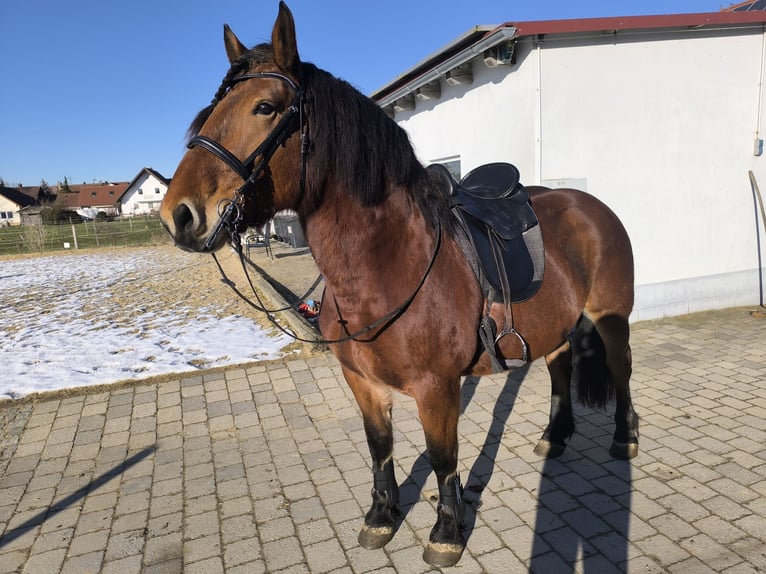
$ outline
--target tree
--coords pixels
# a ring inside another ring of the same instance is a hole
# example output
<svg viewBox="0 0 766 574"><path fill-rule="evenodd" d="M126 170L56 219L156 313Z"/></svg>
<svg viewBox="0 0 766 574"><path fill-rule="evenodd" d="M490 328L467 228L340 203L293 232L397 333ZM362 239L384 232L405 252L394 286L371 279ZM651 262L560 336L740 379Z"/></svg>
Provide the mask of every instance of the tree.
<svg viewBox="0 0 766 574"><path fill-rule="evenodd" d="M72 191L69 185L67 177L65 176L63 183L59 183L59 188L62 193L71 193Z"/></svg>
<svg viewBox="0 0 766 574"><path fill-rule="evenodd" d="M53 224L78 223L82 222L82 218L77 212L67 208L64 200L62 196L58 195L54 201L44 206L41 211L41 218L43 223L48 225Z"/></svg>
<svg viewBox="0 0 766 574"><path fill-rule="evenodd" d="M49 204L54 202L56 198L56 195L44 179L41 182L38 192L38 198L37 196L38 203L43 204Z"/></svg>

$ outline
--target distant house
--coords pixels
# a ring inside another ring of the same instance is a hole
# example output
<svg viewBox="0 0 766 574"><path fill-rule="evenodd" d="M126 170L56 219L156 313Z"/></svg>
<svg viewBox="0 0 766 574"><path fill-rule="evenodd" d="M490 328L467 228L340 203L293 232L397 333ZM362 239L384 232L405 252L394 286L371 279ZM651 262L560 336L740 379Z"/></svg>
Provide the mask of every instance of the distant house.
<svg viewBox="0 0 766 574"><path fill-rule="evenodd" d="M109 218L120 214L119 199L128 187L129 183L125 182L112 183L106 182L98 184L69 185L70 192L62 192L59 188L57 196L57 201L63 209L74 211L86 219L95 219L101 211Z"/></svg>
<svg viewBox="0 0 766 574"><path fill-rule="evenodd" d="M122 216L131 216L157 213L168 188L170 181L154 169L144 167L130 183L119 198Z"/></svg>
<svg viewBox="0 0 766 574"><path fill-rule="evenodd" d="M59 186L7 187L0 184L0 226L37 225L42 221L41 212L48 204L55 204L60 209L75 212L85 219L92 220L98 218L100 213L107 217L156 214L171 182L154 169L144 167L131 182L106 182L87 184L68 184L68 191Z"/></svg>
<svg viewBox="0 0 766 574"><path fill-rule="evenodd" d="M0 226L16 226L21 225L21 210L29 206L36 205L38 202L37 197L28 193L29 188L11 188L0 185Z"/></svg>

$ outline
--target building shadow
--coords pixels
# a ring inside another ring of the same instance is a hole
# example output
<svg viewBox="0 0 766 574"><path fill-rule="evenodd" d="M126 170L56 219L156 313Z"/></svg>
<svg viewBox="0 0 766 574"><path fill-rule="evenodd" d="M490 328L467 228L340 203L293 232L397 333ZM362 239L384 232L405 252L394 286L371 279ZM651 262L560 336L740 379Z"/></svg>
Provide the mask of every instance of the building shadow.
<svg viewBox="0 0 766 574"><path fill-rule="evenodd" d="M310 253L310 248L306 247L302 248L293 248L293 250L289 252L279 253L274 255L274 259L280 259L298 256L305 255Z"/></svg>
<svg viewBox="0 0 766 574"><path fill-rule="evenodd" d="M318 273L316 278L309 288L302 294L297 293L291 288L278 280L250 258L245 258L246 265L243 269L243 272L249 285L253 290L252 281L249 275L249 270L253 271L271 286L284 300L290 307L303 301L314 292L323 280L323 277ZM299 252L288 254L276 254L274 258L281 258L305 254L311 251L307 248ZM287 308L275 309L268 311L273 313L287 310Z"/></svg>
<svg viewBox="0 0 766 574"><path fill-rule="evenodd" d="M58 501L54 502L50 507L42 510L18 526L6 532L0 539L0 549L61 512L71 507L87 495L133 466L140 462L156 450L156 446L152 445L138 452L92 480L71 494Z"/></svg>

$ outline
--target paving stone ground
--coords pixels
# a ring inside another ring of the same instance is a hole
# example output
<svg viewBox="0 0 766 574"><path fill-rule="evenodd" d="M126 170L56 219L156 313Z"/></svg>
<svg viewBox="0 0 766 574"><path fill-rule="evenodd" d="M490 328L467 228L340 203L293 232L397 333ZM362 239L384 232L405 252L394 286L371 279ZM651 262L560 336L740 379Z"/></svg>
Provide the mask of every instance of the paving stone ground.
<svg viewBox="0 0 766 574"><path fill-rule="evenodd" d="M383 550L366 551L355 540L370 499L371 477L361 418L337 364L328 352L311 356L60 396L0 405L0 572L104 573L429 572L420 555L435 518L435 481L424 456L424 441L413 401L398 395L394 406L396 467L405 516L397 535ZM641 419L641 449L638 458L628 462L609 458L613 414L576 407L577 432L562 458L542 461L531 452L547 420L549 384L543 363L509 374L466 379L463 385L464 412L460 424L460 469L470 506L467 515L468 548L453 572L597 572L744 573L766 571L766 319L751 317L747 309L731 309L633 325L634 370L632 395Z"/></svg>

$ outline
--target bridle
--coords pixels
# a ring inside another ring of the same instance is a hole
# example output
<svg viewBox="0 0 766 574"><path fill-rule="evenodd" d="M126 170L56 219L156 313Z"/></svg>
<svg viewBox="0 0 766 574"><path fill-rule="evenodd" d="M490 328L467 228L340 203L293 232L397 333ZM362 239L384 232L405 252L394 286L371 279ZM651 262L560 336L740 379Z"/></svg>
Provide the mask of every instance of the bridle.
<svg viewBox="0 0 766 574"><path fill-rule="evenodd" d="M304 116L304 93L301 87L289 77L277 72L261 72L237 75L231 81L231 86L247 80L263 78L276 79L285 83L294 92L294 99L277 124L269 134L245 160L241 161L230 151L217 141L199 134L190 139L187 148L199 147L211 153L221 160L243 179L244 183L233 192L233 198L222 200L219 204L219 220L202 249L210 252L222 230L226 228L231 236L232 244L239 244L240 239L237 229L242 220L242 208L246 197L274 154L297 129L301 133L301 149L302 165L300 186L302 192L305 186L306 162L310 144ZM298 122L296 129L293 124L297 116Z"/></svg>
<svg viewBox="0 0 766 574"><path fill-rule="evenodd" d="M307 159L310 143L304 112L304 92L301 86L287 76L277 72L260 72L237 75L231 81L231 86L246 80L264 78L281 80L294 92L294 99L277 124L269 134L244 161L240 161L235 155L221 144L206 136L196 135L189 140L187 148L200 147L216 156L242 178L243 184L233 192L233 199L223 199L219 204L219 220L202 249L211 252L222 276L222 280L244 301L258 311L265 312L270 321L281 331L299 341L320 344L330 344L352 341L369 343L375 340L407 310L424 285L440 250L442 237L441 224L437 225L435 247L425 272L413 292L401 305L356 332L349 332L346 321L341 318L339 322L347 336L332 340L309 340L297 336L280 325L272 314L289 308L270 310L263 305L246 269L238 228L243 219L243 209L244 201L277 149L296 131L300 131L301 143L301 169L300 188L301 194L305 194ZM237 250L247 279L259 304L254 303L238 290L233 281L227 277L213 250L216 241L224 227L229 232L232 246ZM357 338L376 329L380 329L365 340ZM319 282L319 278L307 293L311 292ZM298 121L297 129L293 124L296 117Z"/></svg>

